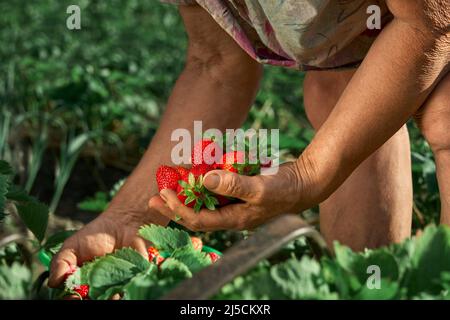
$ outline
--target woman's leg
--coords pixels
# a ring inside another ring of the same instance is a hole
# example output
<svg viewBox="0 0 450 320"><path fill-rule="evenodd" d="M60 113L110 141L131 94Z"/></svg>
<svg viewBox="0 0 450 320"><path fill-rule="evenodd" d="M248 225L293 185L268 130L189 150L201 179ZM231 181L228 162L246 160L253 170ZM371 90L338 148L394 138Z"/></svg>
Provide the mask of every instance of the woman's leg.
<svg viewBox="0 0 450 320"><path fill-rule="evenodd" d="M418 125L434 153L437 169L437 176L439 184L441 203L441 223L446 224L450 226L450 72L442 79L422 108L418 112L415 117Z"/></svg>
<svg viewBox="0 0 450 320"><path fill-rule="evenodd" d="M410 235L411 231L412 199L412 188L410 150L409 139L407 130L404 126L398 133L363 163L359 167L336 192L320 205L320 227L323 234L329 244L336 240L356 250L375 247L402 240ZM317 131L325 121L345 89L355 71L321 72L308 72L304 84L304 103L309 120Z"/></svg>

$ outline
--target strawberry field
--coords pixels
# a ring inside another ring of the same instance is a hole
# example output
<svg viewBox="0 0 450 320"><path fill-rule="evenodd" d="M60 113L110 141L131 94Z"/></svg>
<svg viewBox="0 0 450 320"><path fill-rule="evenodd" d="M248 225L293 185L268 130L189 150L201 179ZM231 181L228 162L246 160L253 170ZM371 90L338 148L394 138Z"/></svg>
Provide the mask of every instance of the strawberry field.
<svg viewBox="0 0 450 320"><path fill-rule="evenodd" d="M49 265L65 239L101 213L121 187L154 135L170 91L184 63L186 36L175 8L152 1L79 1L83 11L83 30L69 33L65 25L67 1L18 1L0 3L0 118L0 299L151 299L174 298L241 299L448 299L450 294L450 228L437 227L440 205L432 153L414 125L410 124L414 190L413 237L402 243L363 252L355 252L336 242L333 248L325 248L319 232L317 207L279 220L252 231L192 232L173 222L167 227L145 224L140 227L138 236L147 241L149 260L133 249L126 247L77 267L65 276L64 284L54 290L47 286ZM301 106L303 73L265 66L265 77L244 128L280 128L280 153L282 160L294 159L308 144L314 134ZM176 191L182 202L196 209L219 207L235 200L204 193L197 180L211 168L186 169L161 167L159 182ZM257 174L266 163L258 163L258 167L234 166L240 151L234 150L219 169L250 175ZM380 287L373 291L375 270L371 266L380 267ZM174 175L175 186L164 177ZM291 229L282 233L280 227L289 225Z"/></svg>

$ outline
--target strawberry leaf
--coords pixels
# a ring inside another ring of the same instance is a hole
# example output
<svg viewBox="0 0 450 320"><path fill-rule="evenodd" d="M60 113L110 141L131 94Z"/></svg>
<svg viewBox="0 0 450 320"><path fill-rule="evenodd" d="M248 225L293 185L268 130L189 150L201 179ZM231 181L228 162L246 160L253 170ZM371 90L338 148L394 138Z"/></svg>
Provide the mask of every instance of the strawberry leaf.
<svg viewBox="0 0 450 320"><path fill-rule="evenodd" d="M195 186L196 182L195 184L195 176L191 173L189 173L188 177L188 181L190 186Z"/></svg>
<svg viewBox="0 0 450 320"><path fill-rule="evenodd" d="M25 224L32 232L41 243L44 238L47 227L49 214L49 210L47 206L42 203L38 202L27 202L27 203L16 205L19 214Z"/></svg>
<svg viewBox="0 0 450 320"><path fill-rule="evenodd" d="M192 273L188 267L187 265L175 258L168 258L161 264L160 269L160 277L163 278L172 277L177 280L180 281L192 277Z"/></svg>
<svg viewBox="0 0 450 320"><path fill-rule="evenodd" d="M0 222L3 215L4 217L4 211L6 203L6 194L8 193L9 185L9 177L0 174Z"/></svg>
<svg viewBox="0 0 450 320"><path fill-rule="evenodd" d="M204 202L199 199L198 198L194 206L194 210L195 212L199 212L201 210L203 203Z"/></svg>
<svg viewBox="0 0 450 320"><path fill-rule="evenodd" d="M187 232L177 229L175 229L168 227L167 228L152 224L140 228L139 235L145 239L151 242L158 250L163 251L171 252L178 248L183 247L187 245L192 245L192 243L189 235Z"/></svg>
<svg viewBox="0 0 450 320"><path fill-rule="evenodd" d="M0 160L0 173L1 175L5 175L9 176L13 174L13 170L9 163L3 160Z"/></svg>
<svg viewBox="0 0 450 320"><path fill-rule="evenodd" d="M89 295L93 298L100 298L108 288L122 286L129 282L134 277L141 272L151 268L151 264L135 250L128 248L124 248L97 260L92 263L91 269L88 275L88 283L90 286L90 291Z"/></svg>
<svg viewBox="0 0 450 320"><path fill-rule="evenodd" d="M174 251L170 257L175 259L187 266L188 269L193 273L198 271L211 264L211 261L208 255L203 252L194 249L193 246L185 246L187 247L180 248Z"/></svg>
<svg viewBox="0 0 450 320"><path fill-rule="evenodd" d="M180 180L178 181L181 187L182 186L184 188L189 188L189 184L187 183L183 180Z"/></svg>

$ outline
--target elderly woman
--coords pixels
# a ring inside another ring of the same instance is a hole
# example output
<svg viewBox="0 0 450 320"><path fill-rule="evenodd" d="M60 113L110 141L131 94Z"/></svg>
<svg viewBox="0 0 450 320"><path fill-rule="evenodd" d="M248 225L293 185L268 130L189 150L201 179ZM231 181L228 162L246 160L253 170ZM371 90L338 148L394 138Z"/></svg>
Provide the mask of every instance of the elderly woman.
<svg viewBox="0 0 450 320"><path fill-rule="evenodd" d="M105 212L66 241L62 249L53 261L50 284L56 287L70 267L125 246L131 246L146 255L146 244L136 234L138 227L146 223L167 224L170 219L181 217L180 223L192 230L247 229L252 228L279 214L298 211L320 204L320 228L328 242L338 240L357 250L399 241L410 235L412 194L408 136L405 124L413 115L435 154L442 204L441 223L450 224L450 34L450 0L360 0L356 1L300 0L164 0L178 4L190 40L185 67L174 88L157 133L140 163ZM262 74L262 62L307 71L304 87L305 108L312 125L318 130L316 136L297 161L283 164L276 175L247 177L220 171L210 171L205 178L205 185L214 192L243 199L242 203L226 206L215 212L204 210L197 214L179 202L174 192L164 189L159 196L153 177L158 165L170 162L172 130L179 128L193 129L193 120L203 120L203 128L238 128L243 123L257 91ZM382 30L367 30L368 7L376 4L380 9L383 25Z"/></svg>

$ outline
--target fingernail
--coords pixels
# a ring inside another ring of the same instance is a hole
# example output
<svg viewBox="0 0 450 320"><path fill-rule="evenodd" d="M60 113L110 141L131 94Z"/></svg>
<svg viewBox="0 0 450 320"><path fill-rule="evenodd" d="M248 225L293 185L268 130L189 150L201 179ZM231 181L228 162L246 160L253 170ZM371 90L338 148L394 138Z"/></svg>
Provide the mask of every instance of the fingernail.
<svg viewBox="0 0 450 320"><path fill-rule="evenodd" d="M209 189L214 189L218 187L220 182L220 177L219 175L215 173L210 173L212 174L207 175L204 181L204 185Z"/></svg>
<svg viewBox="0 0 450 320"><path fill-rule="evenodd" d="M167 197L163 194L166 192L164 188L163 191L162 189L160 193L159 193L161 198L165 201L167 201Z"/></svg>

